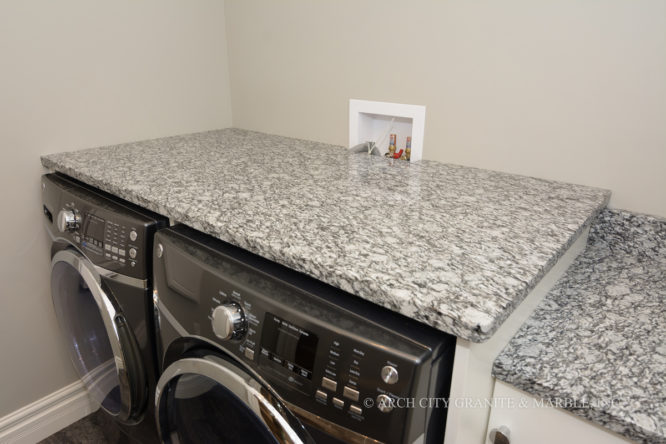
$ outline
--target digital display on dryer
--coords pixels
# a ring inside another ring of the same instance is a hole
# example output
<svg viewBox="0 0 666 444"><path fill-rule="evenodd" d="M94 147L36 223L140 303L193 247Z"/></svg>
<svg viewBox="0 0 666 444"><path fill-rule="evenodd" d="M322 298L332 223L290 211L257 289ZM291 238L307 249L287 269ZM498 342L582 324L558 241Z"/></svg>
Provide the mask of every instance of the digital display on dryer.
<svg viewBox="0 0 666 444"><path fill-rule="evenodd" d="M103 219L88 213L85 218L84 223L84 239L89 242L102 248L104 238L105 220Z"/></svg>
<svg viewBox="0 0 666 444"><path fill-rule="evenodd" d="M318 337L313 333L287 321L267 311L264 321L261 343L261 356L307 379L311 379L318 341Z"/></svg>

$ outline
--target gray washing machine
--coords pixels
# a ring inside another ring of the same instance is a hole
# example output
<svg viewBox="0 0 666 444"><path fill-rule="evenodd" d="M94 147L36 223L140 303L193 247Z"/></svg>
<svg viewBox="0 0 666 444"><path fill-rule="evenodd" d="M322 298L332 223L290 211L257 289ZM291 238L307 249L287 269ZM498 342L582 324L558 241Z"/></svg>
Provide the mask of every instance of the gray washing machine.
<svg viewBox="0 0 666 444"><path fill-rule="evenodd" d="M155 396L156 422L163 442L170 443L387 443L442 443L447 412L443 403L422 402L425 398L448 398L456 338L436 330L184 226L176 226L158 231L154 246L154 302L157 309L158 352L161 357L161 372Z"/></svg>
<svg viewBox="0 0 666 444"><path fill-rule="evenodd" d="M114 419L127 435L142 443L159 442L154 424L153 401L157 372L152 301L151 265L153 236L156 230L166 225L166 219L62 175L49 174L42 177L43 209L46 229L52 239L51 254L51 285L53 305L74 367L93 400Z"/></svg>

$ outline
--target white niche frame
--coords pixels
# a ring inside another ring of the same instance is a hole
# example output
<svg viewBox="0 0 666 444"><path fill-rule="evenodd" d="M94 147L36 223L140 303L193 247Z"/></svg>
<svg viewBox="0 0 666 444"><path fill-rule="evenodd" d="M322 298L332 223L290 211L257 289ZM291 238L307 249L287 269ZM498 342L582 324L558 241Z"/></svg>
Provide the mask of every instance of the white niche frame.
<svg viewBox="0 0 666 444"><path fill-rule="evenodd" d="M407 136L411 136L411 162L416 162L422 160L426 107L421 105L402 104L354 99L349 100L349 148L353 147L361 143L372 141L377 144L377 149L381 155L388 152L389 133L397 133L397 151L404 149ZM393 130L389 131L392 126Z"/></svg>

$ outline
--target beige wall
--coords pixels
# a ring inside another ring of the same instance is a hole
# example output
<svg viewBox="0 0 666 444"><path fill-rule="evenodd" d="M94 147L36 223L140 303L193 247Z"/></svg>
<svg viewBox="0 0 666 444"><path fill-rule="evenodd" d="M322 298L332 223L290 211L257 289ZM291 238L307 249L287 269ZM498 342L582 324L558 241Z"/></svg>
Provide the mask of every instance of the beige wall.
<svg viewBox="0 0 666 444"><path fill-rule="evenodd" d="M560 0L556 1L374 0L281 0L226 0L234 126L347 145L348 99L353 98L427 105L424 158L604 187L613 190L612 206L666 216L666 3L662 0Z"/></svg>
<svg viewBox="0 0 666 444"><path fill-rule="evenodd" d="M42 223L39 184L40 168L39 154L224 127L231 123L223 2L214 0L192 2L161 0L91 2L86 0L36 1L0 2L0 205L2 218L0 240L3 250L0 256L0 417L76 380L60 338L50 299L48 246Z"/></svg>

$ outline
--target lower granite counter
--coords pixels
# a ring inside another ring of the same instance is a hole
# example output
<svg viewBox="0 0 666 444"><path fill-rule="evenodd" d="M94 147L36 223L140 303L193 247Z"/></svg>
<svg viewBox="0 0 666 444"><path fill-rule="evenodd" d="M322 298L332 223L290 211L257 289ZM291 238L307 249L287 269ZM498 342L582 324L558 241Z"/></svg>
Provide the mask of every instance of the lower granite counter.
<svg viewBox="0 0 666 444"><path fill-rule="evenodd" d="M493 371L495 377L539 398L576 400L573 406L562 406L571 412L632 440L647 443L666 443L666 220L609 209L600 214L592 227L587 248L552 290L495 361Z"/></svg>

